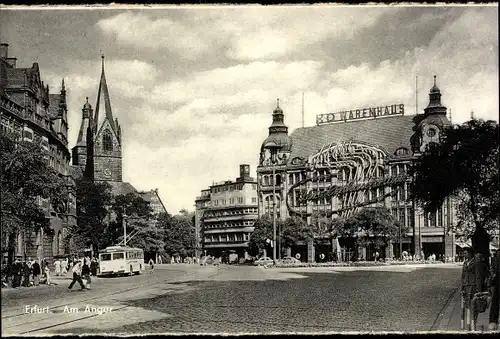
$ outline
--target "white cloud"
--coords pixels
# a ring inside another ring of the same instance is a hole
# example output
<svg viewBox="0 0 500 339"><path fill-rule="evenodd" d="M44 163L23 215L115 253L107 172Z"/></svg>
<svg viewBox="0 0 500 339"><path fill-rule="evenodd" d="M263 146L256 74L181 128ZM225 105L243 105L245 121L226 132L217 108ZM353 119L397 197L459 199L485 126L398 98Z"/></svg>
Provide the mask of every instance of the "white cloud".
<svg viewBox="0 0 500 339"><path fill-rule="evenodd" d="M208 53L222 53L231 58L238 60L258 60L285 57L310 45L331 38L351 38L358 30L371 26L385 10L381 8L366 8L362 11L352 7L328 6L293 7L287 6L260 7L201 9L189 9L185 17L174 19L182 9L166 11L167 17L155 18L152 12L125 12L99 21L97 25L104 33L115 37L118 42L126 45L152 49L173 51L184 58L195 60Z"/></svg>
<svg viewBox="0 0 500 339"><path fill-rule="evenodd" d="M196 57L209 50L212 46L209 34L203 34L203 30L196 30L177 21L177 22L165 17L159 19L155 19L141 13L126 12L99 21L97 25L103 32L109 35L115 36L117 41L126 45L156 49L168 48L173 49L181 53L183 57L188 59Z"/></svg>
<svg viewBox="0 0 500 339"><path fill-rule="evenodd" d="M153 18L147 11L137 14L129 12L102 20L98 25L105 33L115 35L117 41L133 48L149 49L156 55L161 55L165 49L174 49L183 56L169 61L194 70L186 76L163 74L161 63L153 65L137 60L115 60L106 58L106 72L114 113L122 122L124 138L124 179L140 189L157 188L170 213L175 213L182 208L193 210L194 197L213 182L238 177L238 164L249 163L255 173L261 143L266 137L272 120L271 113L279 97L290 133L302 124L301 107L301 92L305 93L305 126L315 125L316 113L385 104L404 103L409 114L415 111L415 75L419 76L419 102L420 112L427 104L433 75L437 73L444 104L453 110L453 122L463 122L473 109L478 117L498 120L498 45L496 29L497 19L483 10L471 8L442 28L427 45L411 48L401 58L375 63L366 62L339 69L327 61L315 61L317 56L307 46L314 44L326 51L329 44L348 37L355 39L358 30L374 25L382 10L366 11L323 8L305 13L297 10L266 8L266 10L190 10L182 20L169 17ZM69 95L71 136L70 144L74 144L85 96L94 104L100 75L100 61L98 57L94 62L78 62L65 77ZM213 67L198 57L210 53L220 56ZM48 77L51 88L59 88L60 79L54 70ZM226 55L241 61L234 66L227 62ZM432 15L426 18L421 25L427 25ZM412 21L417 33L420 25Z"/></svg>
<svg viewBox="0 0 500 339"><path fill-rule="evenodd" d="M169 102L188 102L195 99L202 100L212 105L233 106L248 104L255 102L265 102L268 96L266 93L277 95L286 92L288 88L308 88L314 84L324 63L315 61L306 61L286 63L270 62L254 62L247 64L242 64L226 68L220 68L196 73L184 79L165 83L156 87L151 96L151 100L158 104Z"/></svg>

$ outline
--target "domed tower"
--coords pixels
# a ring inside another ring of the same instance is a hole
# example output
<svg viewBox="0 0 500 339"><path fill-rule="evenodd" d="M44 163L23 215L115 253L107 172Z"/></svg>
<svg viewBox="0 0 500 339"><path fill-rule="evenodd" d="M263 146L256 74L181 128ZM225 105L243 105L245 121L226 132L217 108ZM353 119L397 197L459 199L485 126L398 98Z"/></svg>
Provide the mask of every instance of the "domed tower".
<svg viewBox="0 0 500 339"><path fill-rule="evenodd" d="M261 148L259 166L267 166L271 165L271 156L274 151L276 151L276 164L285 164L292 149L292 140L288 134L288 128L284 123L284 115L283 111L279 106L279 99L277 99L277 106L272 113L273 121L269 129L269 135L262 144Z"/></svg>
<svg viewBox="0 0 500 339"><path fill-rule="evenodd" d="M443 129L451 125L447 117L447 108L441 104L441 92L436 83L436 76L434 76L434 84L429 93L429 104L424 110L424 114L417 116L415 142L413 146L415 153L423 152L428 145L432 143L439 143Z"/></svg>

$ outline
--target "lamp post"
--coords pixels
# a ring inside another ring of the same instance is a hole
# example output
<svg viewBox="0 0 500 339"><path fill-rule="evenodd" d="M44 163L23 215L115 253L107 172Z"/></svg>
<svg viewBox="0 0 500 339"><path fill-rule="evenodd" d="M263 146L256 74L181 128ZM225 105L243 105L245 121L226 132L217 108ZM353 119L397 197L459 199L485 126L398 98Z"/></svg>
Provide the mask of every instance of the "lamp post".
<svg viewBox="0 0 500 339"><path fill-rule="evenodd" d="M277 153L280 147L273 141L269 141L264 147L270 151L271 156L270 160L271 160L272 169L273 187L273 244L273 261L276 265L276 246L277 242L276 241L277 237L276 232L276 218L277 220L276 211L276 178L275 169Z"/></svg>
<svg viewBox="0 0 500 339"><path fill-rule="evenodd" d="M126 221L127 215L125 214L124 213L122 221L123 225L124 237L124 248L126 245L127 239L126 235L127 237L126 230Z"/></svg>

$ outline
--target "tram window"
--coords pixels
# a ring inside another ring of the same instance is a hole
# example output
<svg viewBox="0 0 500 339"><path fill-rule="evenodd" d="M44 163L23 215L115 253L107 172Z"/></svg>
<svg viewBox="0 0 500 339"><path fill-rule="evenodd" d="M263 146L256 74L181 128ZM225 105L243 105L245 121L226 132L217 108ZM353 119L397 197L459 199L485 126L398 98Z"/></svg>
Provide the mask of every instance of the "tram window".
<svg viewBox="0 0 500 339"><path fill-rule="evenodd" d="M119 260L124 259L124 253L113 253L113 260Z"/></svg>
<svg viewBox="0 0 500 339"><path fill-rule="evenodd" d="M107 254L108 253L104 254L101 254L100 259L102 261L110 261L111 259L111 254Z"/></svg>

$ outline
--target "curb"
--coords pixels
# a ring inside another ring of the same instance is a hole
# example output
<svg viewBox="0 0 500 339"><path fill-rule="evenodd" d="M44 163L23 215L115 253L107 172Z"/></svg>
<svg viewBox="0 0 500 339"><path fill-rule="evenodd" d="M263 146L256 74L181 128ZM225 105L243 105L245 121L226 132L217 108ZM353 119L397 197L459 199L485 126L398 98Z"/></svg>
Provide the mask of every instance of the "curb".
<svg viewBox="0 0 500 339"><path fill-rule="evenodd" d="M435 323L430 330L445 331L449 331L449 325L454 313L456 312L460 312L460 297L459 288L455 288L446 302ZM450 329L455 331L459 331L461 329Z"/></svg>

